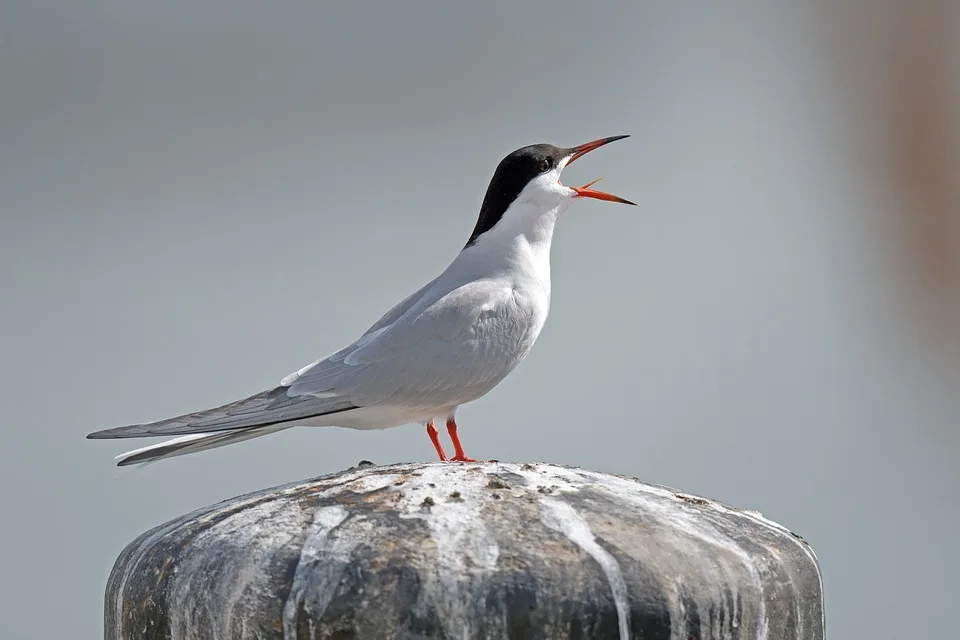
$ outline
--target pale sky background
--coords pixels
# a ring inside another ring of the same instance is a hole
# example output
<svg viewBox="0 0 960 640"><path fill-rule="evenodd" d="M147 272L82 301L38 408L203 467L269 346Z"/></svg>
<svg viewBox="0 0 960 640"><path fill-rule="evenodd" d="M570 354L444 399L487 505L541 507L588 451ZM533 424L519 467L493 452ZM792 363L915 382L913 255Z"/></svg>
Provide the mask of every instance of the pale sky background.
<svg viewBox="0 0 960 640"><path fill-rule="evenodd" d="M0 635L10 639L101 636L103 587L116 555L140 532L190 510L249 491L345 469L363 459L384 463L435 458L422 425L377 432L305 428L132 471L114 468L112 456L147 441L86 441L86 432L214 406L275 384L285 375L351 341L383 312L445 267L467 238L495 163L516 147L541 141L567 145L625 132L634 136L590 155L564 174L569 184L606 175L603 188L638 202L637 208L582 201L561 219L553 247L553 307L534 352L498 389L458 412L464 446L473 457L561 463L632 475L762 512L808 539L822 562L830 638L954 638L960 518L956 390L948 381L950 363L921 356L902 310L889 255L885 192L869 173L867 94L843 80L835 57L843 47L814 3L736 12L717 3L556 2L519 6L513 2L146 2L23 1L0 4L0 400L2 419Z"/></svg>

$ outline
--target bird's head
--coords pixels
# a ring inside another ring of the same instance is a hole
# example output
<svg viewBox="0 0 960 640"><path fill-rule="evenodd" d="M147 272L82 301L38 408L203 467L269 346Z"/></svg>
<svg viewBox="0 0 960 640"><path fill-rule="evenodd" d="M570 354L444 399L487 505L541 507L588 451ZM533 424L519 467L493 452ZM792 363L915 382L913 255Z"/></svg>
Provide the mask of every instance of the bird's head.
<svg viewBox="0 0 960 640"><path fill-rule="evenodd" d="M564 168L587 153L612 142L628 137L626 134L596 140L570 148L563 148L548 144L540 144L524 147L513 152L504 158L498 166L491 184L498 182L504 186L521 187L515 197L520 199L543 200L561 200L585 197L633 205L634 203L614 195L589 188L599 180L593 181L582 187L570 187L560 183L560 175Z"/></svg>
<svg viewBox="0 0 960 640"><path fill-rule="evenodd" d="M495 226L511 207L517 204L530 203L543 210L551 209L567 201L582 198L590 198L633 205L634 203L614 195L590 188L597 180L580 187L571 187L560 183L560 176L565 167L587 153L607 144L630 136L621 135L599 139L569 148L558 147L550 144L536 144L520 148L507 155L499 164L490 183L482 205L477 225L468 244L472 243L481 234Z"/></svg>

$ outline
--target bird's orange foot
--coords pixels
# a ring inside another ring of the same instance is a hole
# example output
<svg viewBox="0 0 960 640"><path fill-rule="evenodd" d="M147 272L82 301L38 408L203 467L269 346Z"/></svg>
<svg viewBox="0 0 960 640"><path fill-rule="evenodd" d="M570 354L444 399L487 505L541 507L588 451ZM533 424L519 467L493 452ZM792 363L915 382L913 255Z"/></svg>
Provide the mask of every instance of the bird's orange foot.
<svg viewBox="0 0 960 640"><path fill-rule="evenodd" d="M478 460L467 457L460 443L457 431L457 426L454 418L448 418L446 422L448 433L454 445L455 451L455 455L449 460L453 462L480 462Z"/></svg>
<svg viewBox="0 0 960 640"><path fill-rule="evenodd" d="M438 431L435 427L432 420L426 425L428 435L436 450L439 457L440 461L444 462L448 461L448 459L439 440Z"/></svg>

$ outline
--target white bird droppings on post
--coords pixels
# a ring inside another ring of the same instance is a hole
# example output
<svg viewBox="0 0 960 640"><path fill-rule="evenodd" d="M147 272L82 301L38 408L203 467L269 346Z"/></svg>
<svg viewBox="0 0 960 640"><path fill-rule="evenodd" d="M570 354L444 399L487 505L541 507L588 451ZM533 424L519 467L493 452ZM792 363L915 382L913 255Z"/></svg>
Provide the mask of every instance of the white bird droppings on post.
<svg viewBox="0 0 960 640"><path fill-rule="evenodd" d="M593 472L583 472L589 476L597 477L598 481L594 486L615 496L625 504L634 504L648 514L657 514L658 519L687 534L677 538L678 544L674 550L674 554L687 554L691 556L702 552L702 545L710 545L713 549L714 565L720 580L710 587L703 590L697 604L701 608L708 608L711 602L723 602L723 596L719 584L737 584L733 577L744 571L752 578L750 582L740 581L739 589L755 589L758 593L756 612L757 640L766 640L768 624L765 601L763 597L764 581L757 568L758 558L750 554L730 535L719 530L708 521L699 516L699 511L674 508L673 501L687 502L692 499L699 509L707 508L722 513L737 513L744 515L742 511L730 509L715 501L688 495L662 488L641 485L637 482L614 476L602 476ZM680 621L682 604L675 594L670 603L671 617ZM735 625L732 611L722 624ZM709 629L710 633L723 634L723 629ZM649 498L657 496L670 499L665 501ZM767 527L771 525L786 531L779 525L764 523ZM734 592L732 596L739 599L742 593Z"/></svg>
<svg viewBox="0 0 960 640"><path fill-rule="evenodd" d="M541 516L541 520L545 526L564 535L597 562L603 571L610 586L617 613L620 639L625 640L630 638L629 614L627 587L617 560L598 543L588 524L572 506L558 499L552 498L545 498L540 501L544 509Z"/></svg>
<svg viewBox="0 0 960 640"><path fill-rule="evenodd" d="M297 618L301 606L308 606L314 620L319 619L332 599L344 567L350 560L350 554L359 541L357 537L332 535L333 531L345 521L349 514L343 506L333 505L318 509L303 547L294 575L291 589L284 605L282 620L285 640L297 638ZM311 601L306 601L306 593L311 593ZM324 574L318 580L317 573Z"/></svg>
<svg viewBox="0 0 960 640"><path fill-rule="evenodd" d="M469 625L470 616L465 613L478 608L476 595L486 576L495 570L500 551L481 514L486 501L482 483L464 479L460 473L466 470L432 466L424 467L416 482L404 487L401 499L397 506L401 518L415 518L425 521L436 548L436 576L442 587L438 592L444 595L452 613L447 620L459 620ZM447 629L447 633L453 637L473 637L468 625L461 629Z"/></svg>

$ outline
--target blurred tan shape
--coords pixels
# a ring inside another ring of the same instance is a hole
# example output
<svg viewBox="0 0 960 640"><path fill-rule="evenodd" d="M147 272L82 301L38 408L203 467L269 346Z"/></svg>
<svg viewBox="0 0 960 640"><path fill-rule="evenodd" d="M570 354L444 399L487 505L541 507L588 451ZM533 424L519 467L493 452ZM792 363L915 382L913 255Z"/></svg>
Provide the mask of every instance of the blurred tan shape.
<svg viewBox="0 0 960 640"><path fill-rule="evenodd" d="M895 61L877 61L886 64L892 76L886 86L891 87L889 140L892 146L893 176L901 205L898 209L902 239L912 275L910 281L918 285L926 313L939 337L955 347L960 343L960 150L960 101L957 94L959 66L956 57L960 52L960 4L950 0L916 0L900 4L897 27L890 31L894 38Z"/></svg>

